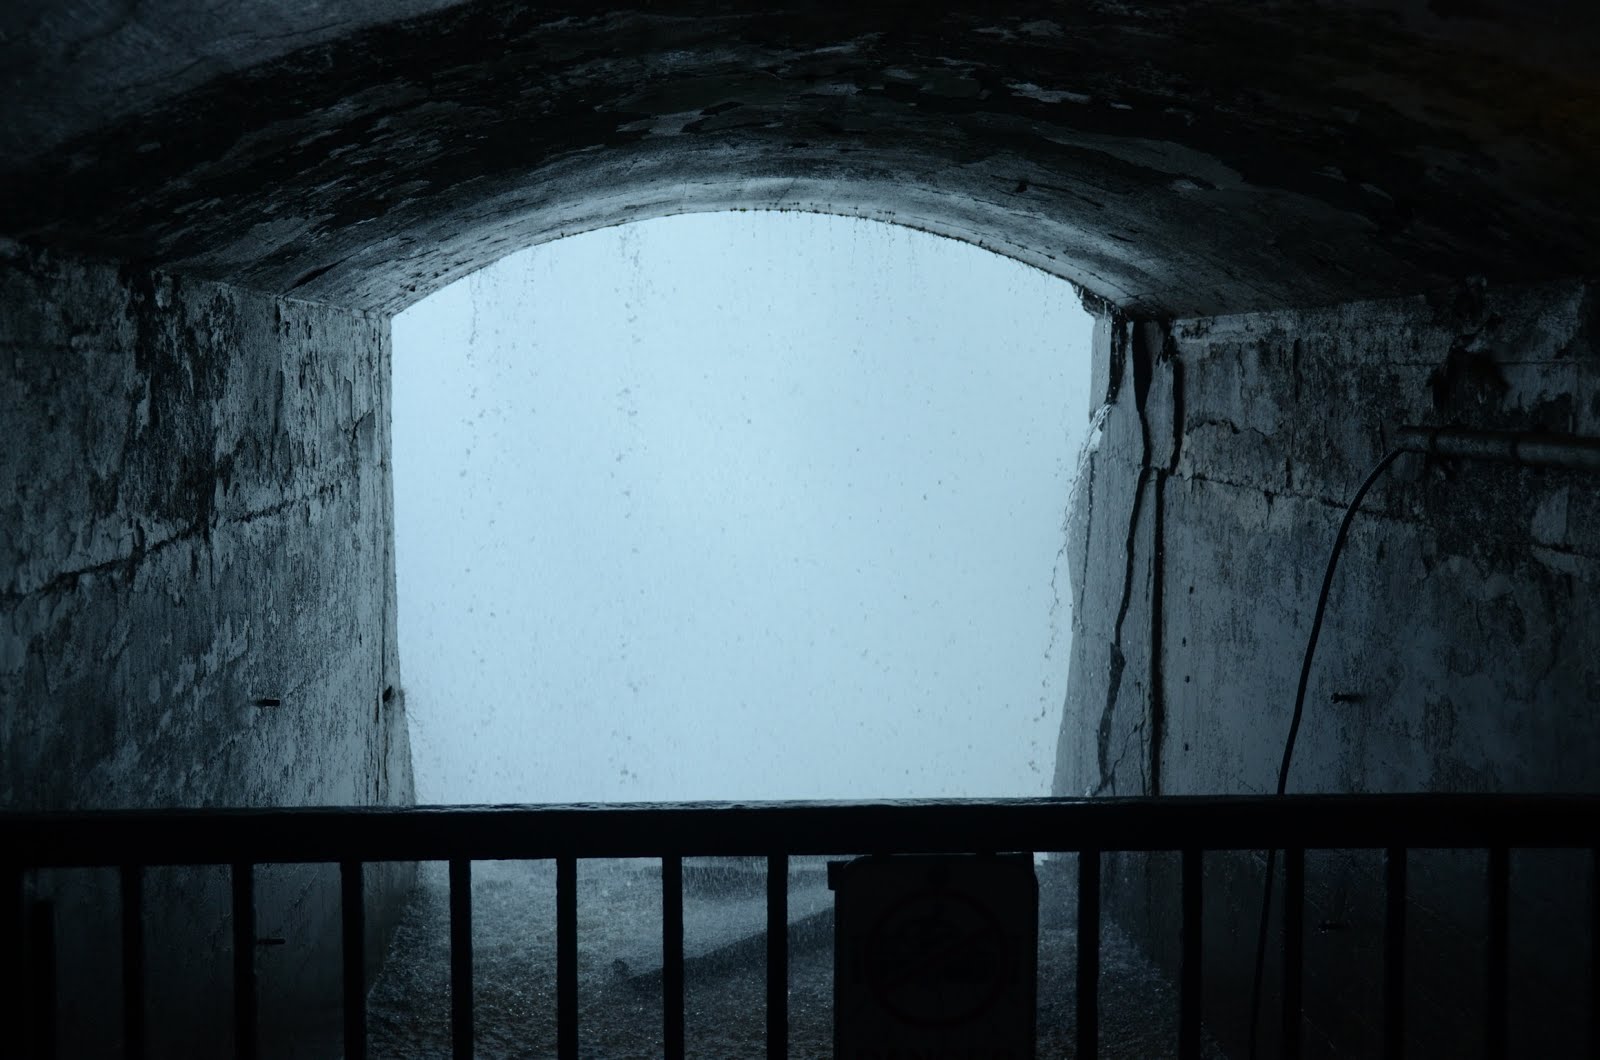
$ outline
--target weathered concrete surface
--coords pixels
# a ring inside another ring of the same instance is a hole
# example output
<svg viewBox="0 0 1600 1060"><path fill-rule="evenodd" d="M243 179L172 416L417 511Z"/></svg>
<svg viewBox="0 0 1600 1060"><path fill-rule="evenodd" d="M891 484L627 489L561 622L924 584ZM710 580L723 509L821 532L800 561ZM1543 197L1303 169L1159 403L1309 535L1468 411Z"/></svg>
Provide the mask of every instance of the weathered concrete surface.
<svg viewBox="0 0 1600 1060"><path fill-rule="evenodd" d="M1132 327L1122 315L1102 307L1093 339L1092 417L1089 441L1082 455L1067 520L1067 547L1072 597L1072 634L1068 689L1052 785L1055 794L1081 796L1154 794L1156 789L1147 750L1156 720L1151 713L1150 663L1152 522L1147 509L1153 494L1149 465L1149 433L1143 411L1148 400L1151 365L1142 345L1144 329Z"/></svg>
<svg viewBox="0 0 1600 1060"><path fill-rule="evenodd" d="M386 321L193 281L13 253L0 262L0 337L10 361L0 382L9 440L0 457L0 562L7 629L0 692L6 711L0 804L34 808L390 802L408 790L404 735L383 695L396 686L390 572Z"/></svg>
<svg viewBox="0 0 1600 1060"><path fill-rule="evenodd" d="M463 0L348 0L206 6L187 0L139 0L135 3L62 3L58 0L11 0L0 11L0 72L10 99L0 113L0 139L16 150L12 160L33 159L53 147L219 77L380 23L413 17Z"/></svg>
<svg viewBox="0 0 1600 1060"><path fill-rule="evenodd" d="M0 137L0 231L29 241L346 305L394 310L512 250L565 233L665 213L738 207L835 211L897 221L978 243L1067 277L1128 310L1171 317L1338 301L1437 288L1467 274L1523 280L1594 271L1600 251L1600 87L1591 74L1600 9L1574 2L1539 9L1385 0L1358 5L1277 4L1242 0L980 4L935 8L891 2L753 7L687 0L612 11L489 0L427 12L431 0L412 0L382 22L374 0L316 3L297 19L253 5L144 4L112 15L97 4L45 5L29 0L14 17L2 51L12 88Z"/></svg>
<svg viewBox="0 0 1600 1060"><path fill-rule="evenodd" d="M1123 385L1109 407L1091 497L1081 496L1073 571L1088 571L1075 618L1076 648L1056 783L1059 793L1240 793L1273 791L1316 592L1344 503L1403 423L1600 433L1600 367L1595 288L1576 282L1502 291L1468 284L1451 296L1183 321L1170 330L1111 321L1097 355L1124 379L1153 378L1142 400ZM1290 791L1592 791L1600 786L1600 627L1591 620L1600 597L1600 496L1591 475L1403 458L1373 492L1356 521L1331 597L1290 782ZM1481 982L1482 856L1419 855L1413 864L1413 1032L1421 1055L1477 1056ZM1375 858L1343 854L1313 860L1311 924L1330 923L1309 941L1312 1040L1319 1055L1362 1055L1375 1049L1374 996L1382 917ZM1564 1056L1582 1044L1581 957L1569 926L1582 921L1582 863L1529 853L1513 862L1519 951L1513 1031L1518 1055ZM1211 858L1208 876L1208 944L1208 1018L1239 1039L1262 869L1259 859ZM1173 866L1127 861L1120 908L1169 959L1176 942ZM1096 757L1087 728L1108 725L1117 754ZM1122 609L1123 669L1109 662Z"/></svg>
<svg viewBox="0 0 1600 1060"><path fill-rule="evenodd" d="M7 809L403 803L411 799L410 765L395 649L390 497L387 320L260 295L221 285L34 254L11 244L0 255L0 418L9 432L0 467L0 805ZM202 1037L158 1042L178 1055L218 1055L209 1034L228 1018L227 874L161 871L149 883L153 967L200 993L188 999L156 993L151 1027L178 1010L205 1013L212 1026L168 1023ZM337 883L324 872L276 870L261 881L260 933L289 940L261 955L265 1005L337 991ZM111 900L85 873L37 878L33 896L56 901L62 945L66 1055L91 1055L118 1028L95 1007L116 994ZM373 872L375 925L405 873Z"/></svg>
<svg viewBox="0 0 1600 1060"><path fill-rule="evenodd" d="M1074 280L1115 307L1101 338L1105 419L1072 533L1076 639L1057 790L1128 793L1262 790L1272 778L1306 621L1339 506L1400 421L1597 430L1594 293L1567 278L1600 274L1600 84L1593 75L1600 10L1594 4L1133 2L746 7L674 0L639 9L332 0L300 6L20 2L0 13L0 236L9 238L0 275L0 338L13 362L0 401L13 442L0 461L5 638L0 659L0 798L31 806L399 800L407 787L393 676L382 318L248 294L245 289L377 312L397 309L509 251L569 232L670 212L731 207L827 210L893 220L972 241ZM1595 489L1575 476L1469 466L1420 470L1409 460L1370 499L1339 582L1294 779L1297 790L1595 788ZM1312 1012L1316 1050L1347 1056L1370 1044L1372 864L1343 856L1315 866L1313 975L1328 1003ZM1418 1034L1445 1055L1474 1055L1465 975L1480 922L1470 863L1418 866ZM1209 1016L1235 1040L1258 867L1215 858L1208 869ZM1160 954L1175 937L1160 862L1124 864L1112 904ZM1559 885L1572 866L1520 859L1518 917L1581 923ZM205 969L220 947L173 903L161 970ZM326 906L292 881L263 907L290 938L317 938ZM1563 1008L1564 955L1546 943L1516 1015ZM168 975L170 1011L225 1012L202 975ZM226 884L217 876L155 885L207 911ZM1359 300L1446 289L1475 274L1496 285L1431 302ZM122 270L77 265L54 254L139 264ZM62 885L62 907L109 909ZM90 961L71 980L113 986ZM1528 1055L1558 1055L1561 1042L1533 1040Z"/></svg>
<svg viewBox="0 0 1600 1060"><path fill-rule="evenodd" d="M1177 790L1193 790L1197 778L1226 792L1270 789L1284 725L1316 591L1341 506L1404 422L1600 434L1600 367L1593 288L1575 283L1529 292L1463 291L1459 298L1181 323L1174 338L1185 370L1183 455L1167 491L1167 777ZM1290 787L1302 791L1452 790L1456 791L1591 790L1600 780L1600 731L1592 712L1600 697L1600 628L1590 622L1600 585L1596 481L1584 473L1472 464L1427 466L1421 457L1406 457L1370 496L1349 542L1318 651L1317 692L1303 729ZM1221 718L1220 703L1247 704L1253 697L1260 707ZM1252 600L1251 615L1239 615L1229 601Z"/></svg>

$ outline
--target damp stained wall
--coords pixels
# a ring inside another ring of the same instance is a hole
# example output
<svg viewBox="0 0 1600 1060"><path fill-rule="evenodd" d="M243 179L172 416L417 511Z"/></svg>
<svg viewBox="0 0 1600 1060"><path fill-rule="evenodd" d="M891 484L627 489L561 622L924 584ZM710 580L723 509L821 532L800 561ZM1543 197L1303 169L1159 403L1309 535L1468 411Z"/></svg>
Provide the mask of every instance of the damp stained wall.
<svg viewBox="0 0 1600 1060"><path fill-rule="evenodd" d="M1600 434L1600 367L1593 286L1579 282L1499 289L1473 282L1435 296L1135 325L1108 312L1097 330L1095 397L1104 396L1100 442L1079 485L1072 534L1074 649L1054 790L1067 795L1256 794L1274 791L1303 651L1328 552L1345 503L1404 423ZM1372 491L1355 522L1332 591L1289 783L1290 792L1585 792L1600 784L1600 630L1591 619L1600 591L1599 491L1592 474L1402 457ZM1375 1048L1382 868L1373 855L1313 857L1308 922L1335 926L1312 932L1307 949L1313 1055L1356 1055ZM1482 854L1413 856L1413 1037L1441 1055L1475 1055L1482 955ZM1576 887L1588 877L1585 865L1559 854L1514 854L1513 1036L1530 1055L1561 1055L1588 1024L1572 987L1583 966L1567 925L1587 919ZM1226 1040L1242 1041L1264 861L1215 854L1207 858L1207 1018ZM1176 863L1125 859L1111 903L1167 961L1176 960Z"/></svg>
<svg viewBox="0 0 1600 1060"><path fill-rule="evenodd" d="M507 253L558 235L670 212L759 207L847 213L916 225L1002 251L1076 281L1110 303L1100 378L1111 406L1082 499L1078 624L1057 791L1256 790L1268 783L1299 641L1337 509L1380 446L1376 425L1397 417L1488 426L1547 417L1587 429L1589 311L1574 279L1597 274L1596 5L1377 1L1325 6L1208 0L913 6L864 2L837 11L673 0L646 9L329 0L298 12L161 0L128 6L19 0L0 13L0 63L10 78L0 113L0 234L58 254L156 265L184 277L182 304L202 278L359 309L394 311ZM1320 682L1295 777L1304 786L1593 786L1587 679L1571 661L1590 657L1588 516L1591 488L1540 475L1443 468L1449 487L1399 467L1358 527L1322 664L1336 685ZM337 787L314 750L259 737L263 766L241 752L264 732L235 705L270 668L248 653L211 671L186 633L149 664L112 660L108 678L81 661L91 619L116 632L115 586L96 572L57 596L81 670L49 672L81 698L122 696L112 708L73 711L61 737L17 731L27 640L55 626L36 589L58 576L143 554L138 570L222 557L247 533L287 527L294 513L231 522L301 493L218 501L212 535L179 536L197 507L130 497L145 545L125 515L85 520L87 480L67 482L38 525L6 495L5 549L46 562L6 577L5 746L38 766L13 783L63 800L100 785L122 799L180 781L194 795L281 797L265 775L297 754L282 797ZM61 294L79 265L8 264L0 327L37 338L62 303L79 305L90 333L125 319L117 272L95 272L81 296ZM170 665L177 685L208 692L180 722L219 737L216 767L153 752L169 746L129 720L159 716L128 672ZM58 453L117 451L70 402L27 413L14 366L3 410L16 438L68 413L78 420L5 465L8 485L25 459L59 483ZM340 548L305 558L301 584L330 584L367 562ZM1478 302L1373 300L1447 289L1473 275L1498 285ZM223 454L197 431L190 468L156 491L178 497ZM1144 897L1119 910L1158 948L1174 937ZM127 375L114 364L62 377L86 394ZM149 761L151 786L130 765L92 771L113 745ZM1253 888L1247 872L1207 892L1246 907ZM70 332L24 349L68 365ZM382 685L354 684L350 701L379 715ZM137 403L120 396L106 407L114 441ZM350 636L332 624L316 659L337 659ZM262 638L254 603L227 628ZM1452 921L1480 934L1470 903L1455 904ZM256 349L270 370L286 353L270 341ZM234 294L258 321L272 301ZM1550 281L1542 293L1497 286ZM73 610L79 593L107 604Z"/></svg>
<svg viewBox="0 0 1600 1060"><path fill-rule="evenodd" d="M409 803L412 781L395 647L388 433L388 322L381 317L255 294L232 287L26 251L11 243L0 250L0 415L9 436L0 451L0 631L0 806L14 810ZM158 870L147 884L153 969L152 1029L173 1011L212 1012L167 1047L213 1052L227 1012L227 873ZM42 873L33 878L30 900L54 902L61 958L63 1054L92 1055L118 1028L105 1026L117 985L105 948L116 938L109 876ZM287 940L259 957L265 1013L321 980L337 999L337 878L314 869L277 869L261 876L260 933ZM372 872L374 925L382 925L405 870ZM179 976L198 965L216 974Z"/></svg>

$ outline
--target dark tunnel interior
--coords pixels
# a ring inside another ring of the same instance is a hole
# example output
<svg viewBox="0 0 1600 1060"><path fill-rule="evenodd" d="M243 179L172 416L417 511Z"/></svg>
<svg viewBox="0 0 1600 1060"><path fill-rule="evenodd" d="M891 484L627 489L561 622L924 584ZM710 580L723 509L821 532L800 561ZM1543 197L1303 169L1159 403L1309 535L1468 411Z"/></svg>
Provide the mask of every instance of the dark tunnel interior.
<svg viewBox="0 0 1600 1060"><path fill-rule="evenodd" d="M0 452L0 810L7 814L172 807L408 807L414 800L395 618L389 319L399 310L510 253L570 234L676 213L795 210L883 220L966 241L1070 281L1096 317L1091 398L1103 432L1067 523L1074 633L1052 790L1063 799L1272 794L1328 548L1355 488L1410 427L1600 437L1600 7L1577 0L1380 0L1309 4L1224 0L750 5L672 0L617 7L476 0L323 0L318 4L13 0L0 15L0 411L10 439ZM1593 470L1435 450L1395 459L1353 520L1320 639L1288 790L1300 794L1600 794L1600 496ZM1568 851L1511 851L1511 1056L1589 1056L1593 865ZM1414 858L1409 883L1407 1056L1481 1057L1482 854L1443 850ZM1382 852L1332 851L1307 855L1305 1056L1380 1055L1370 963L1381 944ZM227 979L226 873L163 868L143 885L166 993L151 1001L152 1055L225 1055ZM263 1013L321 1012L339 992L339 876L327 866L277 866L257 884L262 934L299 941L259 952ZM96 944L116 875L39 869L22 883L27 900L54 903L62 1055L115 1055L120 1029L95 1019L118 989ZM1264 853L1215 852L1205 860L1205 1025L1225 1056L1246 1056ZM1179 860L1118 854L1106 859L1105 914L1157 968L1180 965ZM367 950L376 969L416 876L400 862L367 870Z"/></svg>

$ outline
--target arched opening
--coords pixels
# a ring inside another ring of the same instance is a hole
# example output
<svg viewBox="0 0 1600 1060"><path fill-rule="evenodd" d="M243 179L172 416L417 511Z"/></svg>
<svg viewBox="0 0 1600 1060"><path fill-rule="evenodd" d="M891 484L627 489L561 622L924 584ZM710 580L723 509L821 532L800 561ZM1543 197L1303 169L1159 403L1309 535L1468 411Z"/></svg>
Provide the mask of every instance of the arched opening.
<svg viewBox="0 0 1600 1060"><path fill-rule="evenodd" d="M902 227L813 214L726 213L667 218L590 233L514 255L417 305L394 321L394 440L400 645L420 801L447 803L1049 794L1066 677L1071 622L1063 520L1087 413L1089 318L1069 284L1008 259Z"/></svg>
<svg viewBox="0 0 1600 1060"><path fill-rule="evenodd" d="M406 805L413 794L404 713L395 709L387 370L389 315L522 246L637 218L736 207L831 211L896 221L1004 251L1103 296L1119 313L1096 341L1109 412L1080 564L1090 577L1073 658L1076 760L1057 772L1055 792L1177 795L1259 791L1283 727L1283 672L1331 517L1396 423L1595 434L1596 261L1594 15L1570 3L1540 14L1502 5L1081 4L766 10L693 0L570 13L497 1L208 6L177 0L125 9L19 0L0 47L16 77L3 112L0 338L10 360L3 409L13 442L4 495L11 498L0 717L7 808L49 810L152 806ZM1352 551L1367 607L1337 610L1298 774L1314 791L1595 791L1593 540L1586 482L1504 477L1396 483ZM295 944L261 953L265 1014L336 996L328 878L288 870L263 880L262 931ZM200 1043L174 1052L214 1056L227 971L211 936L228 896L155 880L146 901L164 917L171 1025ZM1319 885L1341 911L1317 946L1323 1010L1307 1013L1338 1056L1372 1051L1370 1005L1342 986L1376 981L1360 943L1382 893L1371 874L1327 872ZM1410 1026L1439 1052L1470 1055L1478 994L1455 948L1428 945L1433 1000ZM1114 913L1175 962L1174 887L1151 873L1122 877ZM1243 947L1206 946L1206 1019L1240 1040L1251 969ZM1258 873L1207 868L1206 938L1252 932ZM1480 940L1480 910L1457 905L1470 873L1412 867L1415 905L1447 912L1437 937ZM1513 873L1517 907L1550 908L1535 891L1587 878L1568 866ZM113 964L70 938L60 948L97 972Z"/></svg>
<svg viewBox="0 0 1600 1060"><path fill-rule="evenodd" d="M419 803L1047 796L1065 701L1072 600L1066 518L1091 425L1088 356L1094 322L1070 284L1010 259L905 227L829 215L737 212L660 218L536 246L443 290L394 321L394 464L400 649ZM661 1049L660 862L592 859L577 866L578 970L585 1046L604 1056ZM688 858L683 864L688 1046L693 1055L733 1056L761 1049L765 859ZM550 862L480 862L473 867L474 978L484 1050L554 1050L555 866ZM418 884L371 1002L376 1048L390 1055L441 1044L450 881L438 863L419 866ZM834 911L821 856L789 864L790 1044L798 1056L826 1053L831 1039ZM1126 938L1108 929L1104 952L1108 1021L1131 1054L1160 1047L1172 1021L1144 1018L1168 987ZM1040 970L1042 1049L1065 1048L1066 1025L1054 1013L1075 972L1065 924L1048 925ZM1042 881L1056 903L1064 869Z"/></svg>

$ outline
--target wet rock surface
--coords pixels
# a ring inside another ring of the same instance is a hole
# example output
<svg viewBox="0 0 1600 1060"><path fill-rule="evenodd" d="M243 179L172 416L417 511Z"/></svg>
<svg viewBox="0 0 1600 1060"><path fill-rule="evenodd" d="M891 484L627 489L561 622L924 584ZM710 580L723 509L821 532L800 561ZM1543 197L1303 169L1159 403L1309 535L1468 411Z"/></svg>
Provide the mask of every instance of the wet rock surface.
<svg viewBox="0 0 1600 1060"><path fill-rule="evenodd" d="M661 1055L660 866L652 860L580 861L578 890L580 1049L585 1058L652 1058ZM477 1054L482 1057L555 1056L555 868L552 862L478 862L473 867L473 937ZM701 859L685 862L685 1001L688 1055L714 1060L765 1055L764 883L759 862L744 868L729 859ZM418 884L381 976L368 999L372 1054L400 1059L450 1056L448 878L443 864L419 866ZM796 861L790 878L790 1054L800 1059L832 1056L832 902L819 861ZM1109 922L1102 927L1101 1056L1134 1060L1177 1055L1177 995L1171 986ZM1039 1057L1073 1057L1076 953L1072 888L1062 873L1041 868ZM1207 1042L1208 1056L1223 1055Z"/></svg>

